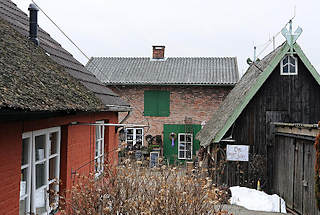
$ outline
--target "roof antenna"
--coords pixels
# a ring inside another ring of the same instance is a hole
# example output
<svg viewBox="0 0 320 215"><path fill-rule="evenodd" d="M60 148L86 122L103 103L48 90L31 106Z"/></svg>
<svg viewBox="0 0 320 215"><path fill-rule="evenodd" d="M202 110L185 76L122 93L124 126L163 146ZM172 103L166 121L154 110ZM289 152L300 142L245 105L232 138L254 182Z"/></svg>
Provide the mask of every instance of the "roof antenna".
<svg viewBox="0 0 320 215"><path fill-rule="evenodd" d="M282 28L281 33L286 39L287 42L290 47L290 53L293 57L293 45L294 45L296 41L302 33L303 32L302 28L298 26L298 27L293 34L292 29L292 20L295 18L296 14L296 6L294 10L294 15L285 26L286 27ZM287 26L289 23L289 30L288 32Z"/></svg>

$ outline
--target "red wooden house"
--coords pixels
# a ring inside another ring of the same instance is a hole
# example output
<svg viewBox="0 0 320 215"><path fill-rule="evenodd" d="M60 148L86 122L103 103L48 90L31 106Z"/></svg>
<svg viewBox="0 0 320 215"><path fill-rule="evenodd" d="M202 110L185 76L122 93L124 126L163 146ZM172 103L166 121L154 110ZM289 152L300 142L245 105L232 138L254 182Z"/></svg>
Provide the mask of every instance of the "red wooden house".
<svg viewBox="0 0 320 215"><path fill-rule="evenodd" d="M109 127L96 124L100 122L109 123L118 123L118 113L130 111L130 107L115 94L100 82L42 29L37 30L37 23L31 21L29 34L29 19L27 15L17 8L15 4L8 0L0 0L0 163L0 214L47 214L57 212L58 200L46 192L50 188L62 191L72 187L74 173L87 173L92 170L98 175L103 171L103 163L108 158L113 162L117 162L117 154L112 152L119 146L115 127ZM34 5L30 5L31 16L33 21L37 20L37 9ZM63 183L59 186L54 184L55 179L60 179Z"/></svg>

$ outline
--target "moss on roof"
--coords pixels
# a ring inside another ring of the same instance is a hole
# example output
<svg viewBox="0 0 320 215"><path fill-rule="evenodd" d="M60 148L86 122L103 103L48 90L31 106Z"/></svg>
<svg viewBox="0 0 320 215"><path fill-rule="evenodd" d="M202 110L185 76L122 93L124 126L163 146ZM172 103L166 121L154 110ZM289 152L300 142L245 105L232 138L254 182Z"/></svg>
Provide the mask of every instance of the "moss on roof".
<svg viewBox="0 0 320 215"><path fill-rule="evenodd" d="M90 111L97 111L101 110L105 107L98 98L78 81L65 72L64 68L53 62L43 49L37 47L11 27L8 23L0 19L0 108L8 108L21 109L31 111L69 111L73 110Z"/></svg>

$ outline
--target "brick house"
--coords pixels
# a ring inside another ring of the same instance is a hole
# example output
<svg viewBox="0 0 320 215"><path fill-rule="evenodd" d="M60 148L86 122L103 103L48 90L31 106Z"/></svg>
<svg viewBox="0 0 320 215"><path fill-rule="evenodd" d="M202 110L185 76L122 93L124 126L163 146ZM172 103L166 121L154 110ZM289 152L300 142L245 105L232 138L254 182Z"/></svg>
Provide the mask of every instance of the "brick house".
<svg viewBox="0 0 320 215"><path fill-rule="evenodd" d="M37 30L37 9L35 5L30 5L29 10L32 18L29 25L29 18L12 2L8 0L0 0L0 163L0 185L1 189L0 198L0 214L51 214L57 211L58 200L46 191L52 189L63 191L70 188L73 183L74 173L82 173L95 172L97 176L103 171L103 163L107 158L112 162L117 162L117 153L112 153L118 146L118 140L115 128L101 125L101 123L118 123L118 112L123 111L130 111L130 107L116 94L102 84L65 50L42 29ZM53 182L57 179L61 179L62 183L59 187ZM81 123L93 123L92 127Z"/></svg>
<svg viewBox="0 0 320 215"><path fill-rule="evenodd" d="M235 57L225 57L221 58L215 57L170 57L166 58L164 54L165 46L153 46L153 55L151 59L147 57L138 58L136 57L128 58L120 57L92 57L85 67L94 74L100 80L117 93L133 107L133 111L128 119L129 123L149 124L151 128L137 128L127 129L126 136L126 140L129 145L147 145L145 138L147 135L158 136L158 140L162 140L164 156L172 162L178 158L180 161L192 159L199 147L199 142L195 141L194 135L201 129L201 124L205 123L237 82L239 77L238 71L237 62Z"/></svg>

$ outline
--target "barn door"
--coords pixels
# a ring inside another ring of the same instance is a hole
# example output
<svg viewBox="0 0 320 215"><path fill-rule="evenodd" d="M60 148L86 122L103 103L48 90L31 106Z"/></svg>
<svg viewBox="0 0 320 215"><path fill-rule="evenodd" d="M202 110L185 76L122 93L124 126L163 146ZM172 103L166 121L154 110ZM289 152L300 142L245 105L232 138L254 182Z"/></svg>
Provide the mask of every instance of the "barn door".
<svg viewBox="0 0 320 215"><path fill-rule="evenodd" d="M303 206L303 190L304 170L304 164L303 166L304 158L304 147L303 140L299 139L296 139L295 142L294 164L294 177L293 190L294 188L293 195L293 207L295 211L301 214L302 214Z"/></svg>
<svg viewBox="0 0 320 215"><path fill-rule="evenodd" d="M268 179L267 184L267 190L268 190L272 193L275 191L271 190L273 188L273 184L274 158L274 153L275 155L274 149L275 135L274 137L275 126L271 124L274 122L283 122L285 121L287 116L287 112L281 111L266 111L266 129L265 133L266 133L265 141L266 145L267 161L267 172L266 174Z"/></svg>

